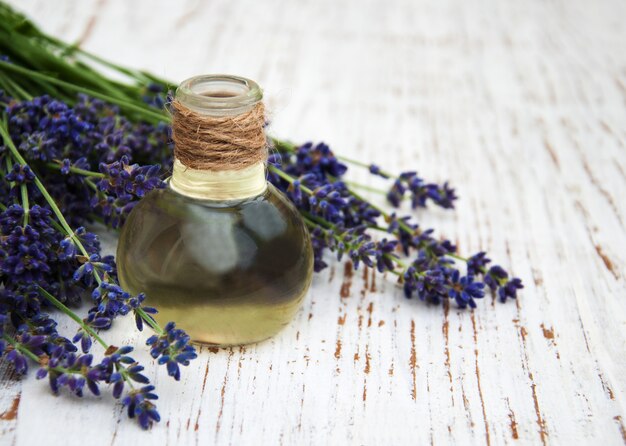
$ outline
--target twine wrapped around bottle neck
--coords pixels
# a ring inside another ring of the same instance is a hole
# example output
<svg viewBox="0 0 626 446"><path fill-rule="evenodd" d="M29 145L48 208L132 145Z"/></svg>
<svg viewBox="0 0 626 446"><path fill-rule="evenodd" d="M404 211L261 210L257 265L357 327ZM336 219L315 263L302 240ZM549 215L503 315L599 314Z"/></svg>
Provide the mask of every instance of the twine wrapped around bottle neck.
<svg viewBox="0 0 626 446"><path fill-rule="evenodd" d="M175 99L171 104L173 116L172 127L172 136L175 145L174 152L175 157L173 173L169 183L171 188L181 194L198 199L217 200L243 199L260 195L268 188L265 176L265 165L268 155L268 145L265 133L265 109L262 102L258 102L243 112L220 115L203 114L188 107Z"/></svg>
<svg viewBox="0 0 626 446"><path fill-rule="evenodd" d="M256 103L251 109L240 114L220 116L199 113L187 107L175 99L171 104L173 116L172 129L172 137L175 145L174 155L183 165L196 170L225 171L237 171L259 163L265 163L268 156L268 146L264 128L265 124L265 109L262 102Z"/></svg>

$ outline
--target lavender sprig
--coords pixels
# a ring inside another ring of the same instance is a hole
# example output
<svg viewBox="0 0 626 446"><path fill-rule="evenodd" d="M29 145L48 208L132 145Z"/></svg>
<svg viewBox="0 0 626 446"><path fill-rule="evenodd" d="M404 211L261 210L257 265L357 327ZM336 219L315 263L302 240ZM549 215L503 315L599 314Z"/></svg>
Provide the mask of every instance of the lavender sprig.
<svg viewBox="0 0 626 446"><path fill-rule="evenodd" d="M520 278L508 279L508 273L498 266L486 269L489 261L482 252L467 259L458 255L456 246L448 240L433 238L433 229L422 229L407 216L399 218L368 202L350 188L342 178L347 170L326 146L309 143L295 149L291 146L279 145L284 150L270 158L270 181L285 193L309 221L312 232L316 272L327 266L322 257L326 249L336 252L340 259L345 253L350 256L357 268L361 262L370 267L375 265L379 271L390 271L397 275L407 298L417 295L420 299L433 303L439 303L442 299L451 298L462 308L475 306L475 299L483 297L485 286L497 293L501 301L517 297L517 291L523 287ZM451 192L439 193L433 201L445 208L452 208L451 203L457 197L445 182L443 189ZM371 230L384 231L396 237L391 250L387 239L375 243L369 234ZM400 176L401 180L415 186L414 197L418 197L419 188L425 183L412 172ZM408 266L391 251L399 246L405 255L415 254L415 259ZM463 275L455 264L458 260L467 264L467 274ZM379 226L377 221L381 216L386 220L387 228ZM417 200L418 207L424 205L425 200ZM380 169L375 168L374 174L381 175ZM358 237L354 237L354 229L359 229ZM381 173L385 177L391 177L386 173Z"/></svg>
<svg viewBox="0 0 626 446"><path fill-rule="evenodd" d="M159 333L164 333L152 317L156 310L143 305L144 295L131 296L120 288L115 279L115 264L111 257L101 258L97 238L81 228L73 232L64 215L47 189L15 146L4 121L0 125L0 133L6 150L0 153L0 157L6 161L7 171L2 177L9 192L6 196L11 200L20 200L21 204L6 205L0 217L0 227L3 234L7 234L0 243L0 281L4 284L0 298L3 317L0 332L10 348L6 356L21 374L27 371L27 357L41 363L38 378L49 376L50 387L56 394L62 386L81 397L85 384L95 394L99 382L112 384L114 397L119 398L126 384L130 392L123 403L129 407L129 416L137 418L141 426L146 428L159 418L155 405L148 400L154 399L144 388L136 390L131 382L149 384L148 379L140 373L144 368L126 355L133 347L125 347L115 354L118 349L107 344L94 330L110 328L113 318L133 311L140 330L144 321ZM110 166L103 167L102 181L109 181L108 185L101 185L109 194L140 196L152 187L158 186L160 180L155 179L155 169L131 166L123 155L118 170ZM50 304L69 316L80 326L72 341L56 333L56 324L37 324L45 316L40 312ZM62 302L70 302L84 289L93 289L93 298L97 302L83 321ZM100 364L92 367L92 357L89 352L94 338L107 352ZM191 346L185 346L186 358L177 362L186 366L196 353ZM61 162L60 175L68 175L72 169L71 163ZM78 160L74 172L85 174L86 161ZM9 322L15 327L16 335L12 337L4 331ZM33 199L43 202L45 207L29 206ZM47 160L39 151L34 162ZM56 298L46 288L62 295L61 300ZM78 342L84 355L75 355ZM56 126L48 131L63 133ZM77 135L72 135L72 144L77 144ZM82 183L73 182L68 185L74 188ZM60 113L63 107L55 105L54 109ZM14 193L17 188L21 194Z"/></svg>

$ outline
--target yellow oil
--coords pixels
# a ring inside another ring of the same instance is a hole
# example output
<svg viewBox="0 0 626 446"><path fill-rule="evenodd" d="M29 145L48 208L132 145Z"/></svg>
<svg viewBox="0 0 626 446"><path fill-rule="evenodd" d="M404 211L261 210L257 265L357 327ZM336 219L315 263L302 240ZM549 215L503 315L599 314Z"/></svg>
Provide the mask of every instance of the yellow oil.
<svg viewBox="0 0 626 446"><path fill-rule="evenodd" d="M236 202L218 202L193 199L179 194L168 188L151 192L133 209L121 233L117 256L119 280L124 288L134 294L145 292L147 305L156 307L159 311L155 318L162 325L172 320L188 332L194 342L223 346L245 344L259 341L274 335L290 322L303 300L311 281L313 260L309 236L298 212L284 196L270 185L262 196Z"/></svg>

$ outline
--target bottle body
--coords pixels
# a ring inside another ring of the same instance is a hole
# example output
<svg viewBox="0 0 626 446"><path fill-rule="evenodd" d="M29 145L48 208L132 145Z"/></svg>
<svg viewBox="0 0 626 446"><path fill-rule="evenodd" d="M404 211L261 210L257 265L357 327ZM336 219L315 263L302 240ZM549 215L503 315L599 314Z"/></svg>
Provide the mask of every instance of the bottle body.
<svg viewBox="0 0 626 446"><path fill-rule="evenodd" d="M260 341L273 335L288 324L299 307L310 284L313 268L313 257L308 233L298 212L284 195L269 184L264 193L255 197L232 201L199 200L180 194L168 187L150 192L137 205L130 214L121 234L117 254L119 280L130 293L145 292L149 304L160 311L155 317L161 325L173 320L187 332L195 342L217 345L236 345Z"/></svg>

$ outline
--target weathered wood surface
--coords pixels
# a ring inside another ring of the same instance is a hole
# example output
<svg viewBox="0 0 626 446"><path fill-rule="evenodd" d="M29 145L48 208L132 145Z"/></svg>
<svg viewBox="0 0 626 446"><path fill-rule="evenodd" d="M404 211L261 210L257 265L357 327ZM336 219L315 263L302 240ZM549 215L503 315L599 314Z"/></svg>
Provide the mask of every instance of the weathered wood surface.
<svg viewBox="0 0 626 446"><path fill-rule="evenodd" d="M626 300L626 200L626 3L618 1L337 1L75 1L12 0L50 32L118 62L147 69L177 81L204 72L234 72L260 81L273 112L273 133L299 141L322 138L343 154L376 162L397 171L415 168L432 180L452 179L461 196L456 211L419 211L420 221L457 241L464 253L487 249L492 257L524 279L526 287L519 300L502 305L487 297L473 313L405 300L392 279L337 264L316 278L302 311L286 330L270 341L244 348L217 350L204 349L178 385L141 354L160 391L159 409L164 420L149 433L140 431L108 396L79 405L69 396L51 397L45 384L32 377L17 382L5 368L0 379L0 442L4 444L321 444L623 444L626 440ZM129 320L107 335L113 343L142 343L146 335L136 335ZM354 170L352 178L371 181L363 171ZM112 251L115 237L106 234Z"/></svg>

